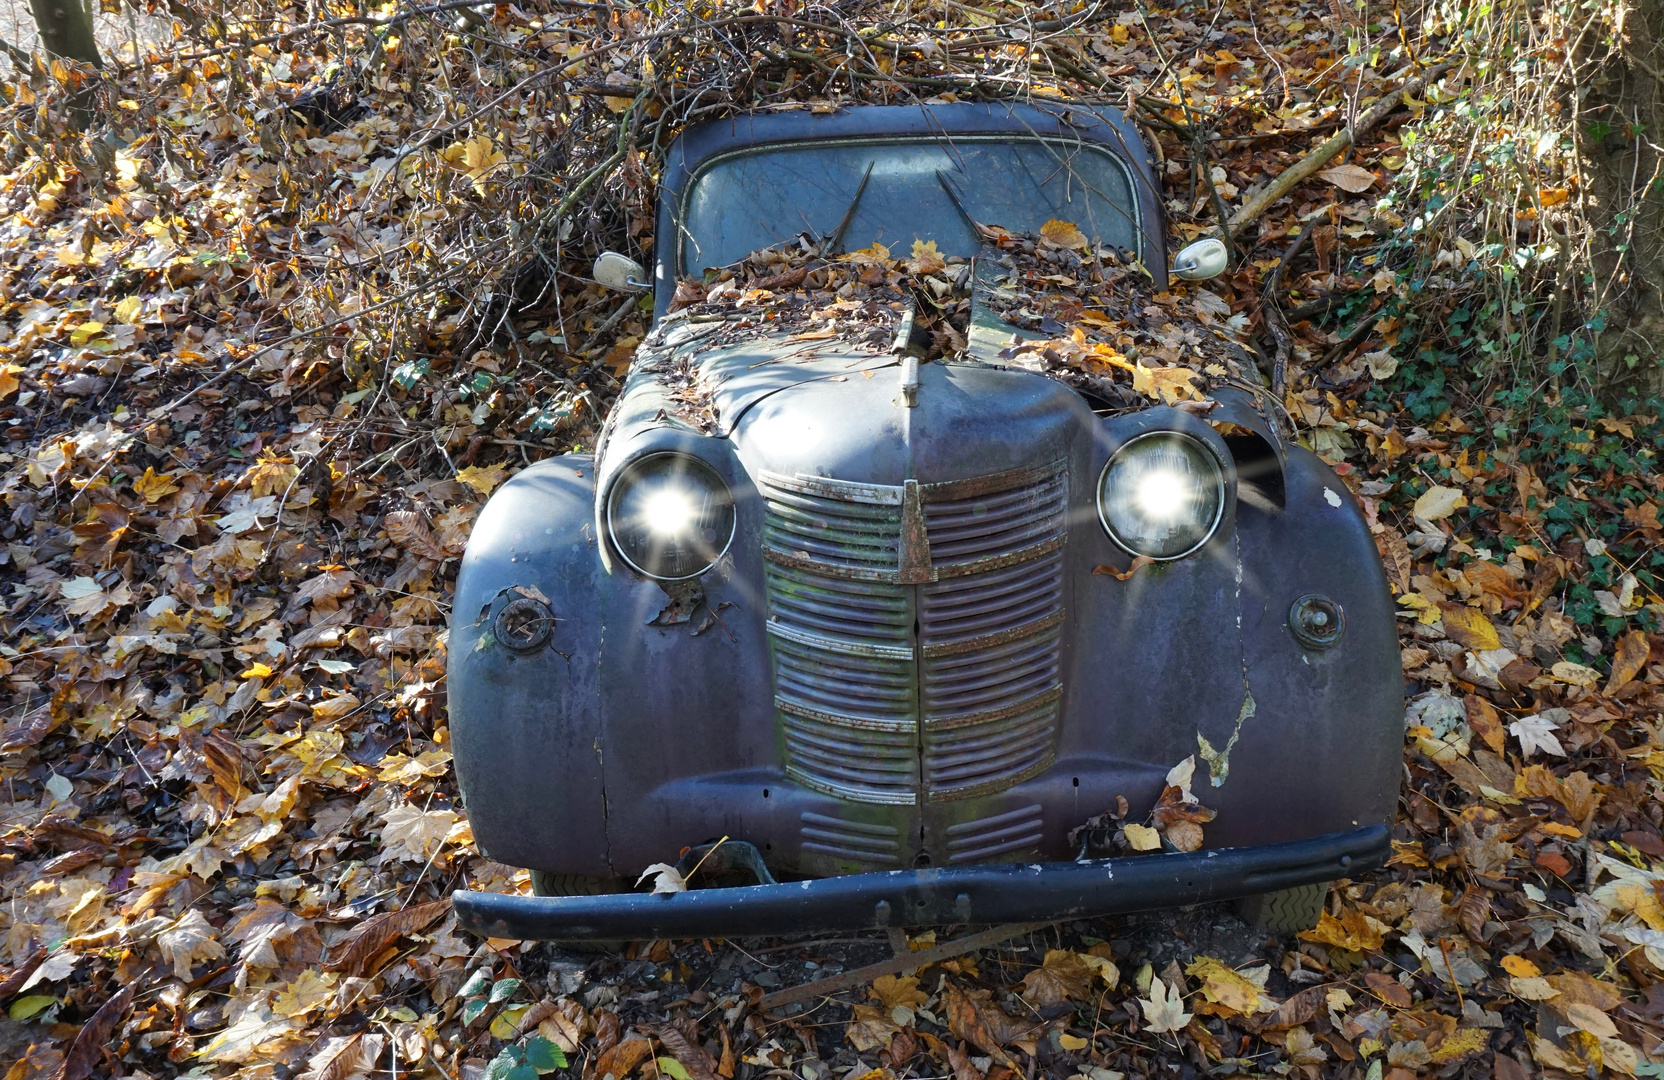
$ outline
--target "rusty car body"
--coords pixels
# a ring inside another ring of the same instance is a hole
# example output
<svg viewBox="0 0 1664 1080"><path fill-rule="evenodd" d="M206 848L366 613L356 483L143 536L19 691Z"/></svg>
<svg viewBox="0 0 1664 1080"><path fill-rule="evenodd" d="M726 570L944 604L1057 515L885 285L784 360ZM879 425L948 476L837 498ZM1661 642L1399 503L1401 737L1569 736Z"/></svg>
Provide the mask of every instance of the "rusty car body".
<svg viewBox="0 0 1664 1080"><path fill-rule="evenodd" d="M946 252L973 256L977 243L933 173L956 169L960 185L1024 229L1066 214L1138 258L1162 288L1167 246L1150 158L1131 126L1109 109L956 104L743 116L691 129L673 147L664 176L651 283L661 324L627 381L594 453L558 455L514 475L481 512L462 562L449 641L449 722L466 810L482 852L533 873L542 896L460 890L453 899L464 926L495 937L609 940L1065 918L1289 890L1355 873L1386 856L1400 768L1403 703L1392 603L1369 530L1343 481L1267 419L1252 393L1221 388L1207 417L1167 406L1111 413L1063 383L1000 361L1008 330L978 321L964 354L921 365L883 350L831 347L806 360L775 364L784 347L768 337L701 352L696 364L716 421L705 428L680 420L661 372L694 347L700 329L666 315L677 278L796 233L847 225L854 243L932 235ZM1196 756L1196 795L1216 813L1201 851L1105 852L1082 825L1125 800L1135 822L1157 801L1172 766ZM684 872L726 837L712 861L734 883L659 895L631 888L646 866L681 860ZM648 534L667 521L692 539L659 543ZM1148 476L1189 484L1169 502ZM1137 553L1155 560L1127 576Z"/></svg>

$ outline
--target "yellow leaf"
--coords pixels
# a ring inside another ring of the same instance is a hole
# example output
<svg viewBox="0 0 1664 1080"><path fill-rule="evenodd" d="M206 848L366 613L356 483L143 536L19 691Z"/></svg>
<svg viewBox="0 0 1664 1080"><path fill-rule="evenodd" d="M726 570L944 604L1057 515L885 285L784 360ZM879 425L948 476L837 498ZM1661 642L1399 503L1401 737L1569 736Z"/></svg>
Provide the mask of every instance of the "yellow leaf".
<svg viewBox="0 0 1664 1080"><path fill-rule="evenodd" d="M143 476L134 482L134 493L144 498L146 504L154 504L163 498L180 490L179 486L174 482L173 474L158 474L153 467L147 467Z"/></svg>
<svg viewBox="0 0 1664 1080"><path fill-rule="evenodd" d="M1087 1039L1065 1033L1059 1035L1059 1045L1066 1051L1073 1052L1084 1050L1090 1044Z"/></svg>
<svg viewBox="0 0 1664 1080"><path fill-rule="evenodd" d="M273 669L264 663L254 662L245 671L241 672L239 677L244 678L263 679L273 675Z"/></svg>
<svg viewBox="0 0 1664 1080"><path fill-rule="evenodd" d="M1504 955L1500 962L1502 967L1512 976L1523 978L1533 978L1541 975L1541 971L1534 963L1523 957L1515 955Z"/></svg>
<svg viewBox="0 0 1664 1080"><path fill-rule="evenodd" d="M934 273L945 268L946 264L934 241L924 241L916 239L912 246L912 256L906 264L908 270L917 274L925 274Z"/></svg>
<svg viewBox="0 0 1664 1080"><path fill-rule="evenodd" d="M85 321L78 326L71 332L71 346L77 348L84 347L93 339L101 335L104 329L104 323L96 321Z"/></svg>
<svg viewBox="0 0 1664 1080"><path fill-rule="evenodd" d="M1383 937L1381 925L1355 909L1347 909L1340 920L1326 911L1320 915L1318 926L1312 930L1300 932L1297 936L1304 940L1357 952L1373 953L1381 948Z"/></svg>
<svg viewBox="0 0 1664 1080"><path fill-rule="evenodd" d="M513 1038L518 1026L520 1018L532 1007L530 1003L507 1005L492 1021L489 1029L491 1034L498 1039L507 1040Z"/></svg>
<svg viewBox="0 0 1664 1080"><path fill-rule="evenodd" d="M19 365L7 363L0 366L0 401L4 401L19 389L20 383L17 377L24 369Z"/></svg>
<svg viewBox="0 0 1664 1080"><path fill-rule="evenodd" d="M1410 593L1402 595L1397 598L1398 604L1417 612L1418 616L1418 622L1424 625L1431 625L1440 621L1442 613L1438 606L1419 594Z"/></svg>
<svg viewBox="0 0 1664 1080"><path fill-rule="evenodd" d="M1161 845L1160 834L1156 829L1137 824L1129 824L1124 827L1124 833L1130 845L1137 851L1151 851L1158 850Z"/></svg>
<svg viewBox="0 0 1664 1080"><path fill-rule="evenodd" d="M1250 1014L1276 1009L1276 1003L1268 998L1257 983L1214 958L1202 956L1187 968L1185 973L1202 981L1201 993L1207 1001L1236 1014Z"/></svg>
<svg viewBox="0 0 1664 1080"><path fill-rule="evenodd" d="M1567 661L1559 661L1552 666L1550 673L1555 679L1583 687L1592 688L1600 682L1600 673L1593 668Z"/></svg>
<svg viewBox="0 0 1664 1080"><path fill-rule="evenodd" d="M1188 368L1178 367L1147 368L1140 364L1135 367L1133 375L1133 391L1147 397L1156 398L1169 405L1181 400L1196 399L1202 397L1193 384L1196 374Z"/></svg>
<svg viewBox="0 0 1664 1080"><path fill-rule="evenodd" d="M1089 241L1074 223L1057 219L1050 219L1041 226L1040 235L1042 240L1056 247L1083 250L1089 246Z"/></svg>
<svg viewBox="0 0 1664 1080"><path fill-rule="evenodd" d="M871 992L883 1005L887 1010L899 1007L911 1008L925 1004L928 1000L928 995L919 990L919 980L915 976L882 976L875 979L871 987Z"/></svg>
<svg viewBox="0 0 1664 1080"><path fill-rule="evenodd" d="M1469 650L1482 651L1501 648L1501 641L1493 624L1478 609L1455 603L1442 603L1438 606L1443 616L1443 624L1447 637Z"/></svg>
<svg viewBox="0 0 1664 1080"><path fill-rule="evenodd" d="M1483 1051L1488 1046L1489 1032L1487 1028L1475 1027L1459 1029L1451 1033L1431 1051L1433 1064L1447 1064Z"/></svg>
<svg viewBox="0 0 1664 1080"><path fill-rule="evenodd" d="M480 495L487 496L506 479L506 466L500 463L492 466L469 466L457 472L457 480Z"/></svg>
<svg viewBox="0 0 1664 1080"><path fill-rule="evenodd" d="M322 1009L334 995L338 975L332 972L321 972L316 969L307 969L292 982L283 987L272 1002L273 1011L279 1015L293 1018Z"/></svg>
<svg viewBox="0 0 1664 1080"><path fill-rule="evenodd" d="M1468 505L1468 501L1459 489L1436 485L1431 487L1416 500L1413 509L1414 515L1427 521L1437 521Z"/></svg>
<svg viewBox="0 0 1664 1080"><path fill-rule="evenodd" d="M125 324L137 324L141 319L143 304L141 299L136 296L128 296L119 302L114 309L115 316L118 321Z"/></svg>

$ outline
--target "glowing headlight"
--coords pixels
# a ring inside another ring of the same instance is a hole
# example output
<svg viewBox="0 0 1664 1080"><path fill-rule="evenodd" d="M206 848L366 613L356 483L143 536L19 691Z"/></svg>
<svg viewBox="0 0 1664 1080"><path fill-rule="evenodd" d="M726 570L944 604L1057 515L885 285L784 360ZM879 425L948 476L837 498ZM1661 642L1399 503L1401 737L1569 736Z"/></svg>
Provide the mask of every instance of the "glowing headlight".
<svg viewBox="0 0 1664 1080"><path fill-rule="evenodd" d="M612 485L606 504L606 523L614 548L631 568L658 580L682 580L704 573L720 558L734 535L735 515L732 496L724 482L709 466L691 457L674 453L658 453L633 461Z"/></svg>
<svg viewBox="0 0 1664 1080"><path fill-rule="evenodd" d="M1210 538L1220 522L1225 502L1225 478L1217 459L1205 444L1178 432L1152 432L1134 438L1115 452L1100 477L1098 496L1099 515L1112 540L1132 554L1160 560L1176 559L1197 550Z"/></svg>

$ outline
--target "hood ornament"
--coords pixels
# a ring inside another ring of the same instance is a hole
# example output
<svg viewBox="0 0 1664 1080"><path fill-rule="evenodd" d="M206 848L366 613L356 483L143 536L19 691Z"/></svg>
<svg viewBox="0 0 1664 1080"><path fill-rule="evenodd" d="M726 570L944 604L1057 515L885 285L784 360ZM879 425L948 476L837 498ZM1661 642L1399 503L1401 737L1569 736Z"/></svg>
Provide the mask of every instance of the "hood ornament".
<svg viewBox="0 0 1664 1080"><path fill-rule="evenodd" d="M902 356L901 368L902 374L901 390L902 404L910 408L917 405L920 382L920 359L909 350L914 327L915 313L911 307L904 312L890 350L892 354Z"/></svg>

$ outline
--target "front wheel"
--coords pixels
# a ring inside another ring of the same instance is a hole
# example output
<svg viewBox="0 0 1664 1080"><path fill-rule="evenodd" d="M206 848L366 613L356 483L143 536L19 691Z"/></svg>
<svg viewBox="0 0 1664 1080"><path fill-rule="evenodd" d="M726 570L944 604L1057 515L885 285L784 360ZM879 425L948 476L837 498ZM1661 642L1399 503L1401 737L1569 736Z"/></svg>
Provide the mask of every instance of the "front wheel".
<svg viewBox="0 0 1664 1080"><path fill-rule="evenodd" d="M1319 882L1299 887L1246 897L1237 901L1237 913L1244 922L1272 934L1283 935L1316 928L1324 909L1329 887L1329 882Z"/></svg>
<svg viewBox="0 0 1664 1080"><path fill-rule="evenodd" d="M542 897L590 896L618 894L629 891L629 884L625 879L593 877L575 874L561 874L533 869L529 872L534 895ZM620 942L584 940L580 941L555 941L557 945L570 952L589 953L607 953L616 951Z"/></svg>

